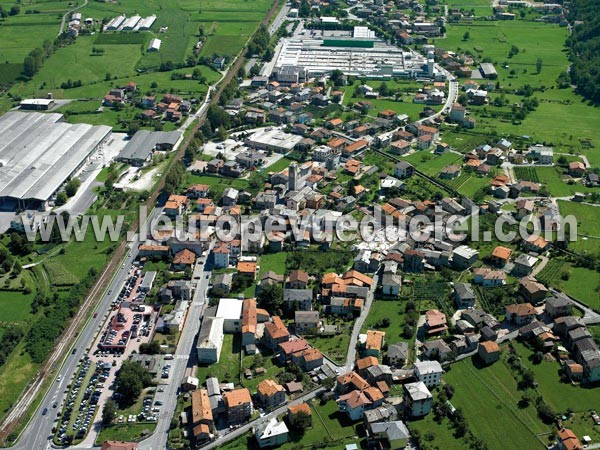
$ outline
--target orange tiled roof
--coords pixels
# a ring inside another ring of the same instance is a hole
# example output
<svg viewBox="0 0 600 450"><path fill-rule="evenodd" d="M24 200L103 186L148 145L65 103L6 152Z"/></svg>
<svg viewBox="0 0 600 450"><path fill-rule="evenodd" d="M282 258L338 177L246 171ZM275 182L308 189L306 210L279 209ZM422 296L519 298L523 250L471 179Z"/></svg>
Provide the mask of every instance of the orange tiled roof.
<svg viewBox="0 0 600 450"><path fill-rule="evenodd" d="M501 246L497 246L494 250L492 254L493 257L507 261L512 253L512 250L509 248Z"/></svg>
<svg viewBox="0 0 600 450"><path fill-rule="evenodd" d="M369 367L378 365L378 361L376 357L372 356L368 356L363 358L356 361L356 365L358 370L360 370L365 369Z"/></svg>
<svg viewBox="0 0 600 450"><path fill-rule="evenodd" d="M367 330L366 349L378 350L382 350L384 342L385 332L376 330Z"/></svg>
<svg viewBox="0 0 600 450"><path fill-rule="evenodd" d="M272 397L279 392L285 392L283 386L270 379L265 379L260 382L257 387L257 392L261 395L268 397Z"/></svg>
<svg viewBox="0 0 600 450"><path fill-rule="evenodd" d="M197 423L201 421L212 421L213 419L212 410L207 389L199 389L192 392L192 423Z"/></svg>
<svg viewBox="0 0 600 450"><path fill-rule="evenodd" d="M227 408L231 408L249 403L251 403L251 396L249 390L245 388L242 388L227 392L223 394L223 399L225 404Z"/></svg>
<svg viewBox="0 0 600 450"><path fill-rule="evenodd" d="M177 265L181 264L186 265L192 265L194 262L196 257L195 253L188 249L184 249L176 253L176 254L173 260L173 263Z"/></svg>

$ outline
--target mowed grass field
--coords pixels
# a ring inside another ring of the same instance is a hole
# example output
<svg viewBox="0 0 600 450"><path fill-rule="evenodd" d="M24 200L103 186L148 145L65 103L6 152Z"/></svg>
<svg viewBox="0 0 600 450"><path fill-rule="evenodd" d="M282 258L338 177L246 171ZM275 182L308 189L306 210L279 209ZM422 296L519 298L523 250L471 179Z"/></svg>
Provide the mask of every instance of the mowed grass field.
<svg viewBox="0 0 600 450"><path fill-rule="evenodd" d="M567 70L569 62L564 47L567 31L566 27L529 21L515 20L516 21L477 22L470 24L448 24L447 38L436 40L436 44L449 50L470 51L480 59L490 58L497 70L502 87L509 90L528 84L535 88L545 88L533 94L541 105L516 126L512 122L479 115L480 107L471 107L471 113L477 124L475 129L466 133L472 137L479 136L484 139L485 135L493 131L506 135L529 136L532 142L545 142L560 148L563 152L572 151L585 154L593 166L600 166L600 115L596 106L591 106L571 89L557 89L555 80L561 72ZM470 138L464 140L465 151L472 150L471 142L482 140ZM520 52L511 58L507 55L514 44ZM542 71L537 73L536 60L542 58ZM471 37L466 41L462 40L466 31ZM492 112L497 108L487 105L487 109ZM460 150L461 141L453 142ZM493 99L497 94L492 91L489 96Z"/></svg>
<svg viewBox="0 0 600 450"><path fill-rule="evenodd" d="M510 371L501 360L486 368L477 368L472 358L453 364L444 377L445 381L451 384L456 388L455 393L451 401L454 406L462 409L466 419L471 429L476 436L484 440L490 450L503 450L507 448L532 449L542 448L542 443L536 438L536 434L550 431L538 418L533 404L523 410L516 407L522 393L517 390L516 383Z"/></svg>
<svg viewBox="0 0 600 450"><path fill-rule="evenodd" d="M534 379L538 384L537 390L544 398L547 403L556 411L564 411L569 408L576 412L582 412L597 408L598 404L598 400L594 393L593 387L579 386L561 382L559 372L561 367L559 363L555 361L543 361L539 364L533 364L530 359L534 352L518 341L513 341L524 365L534 371Z"/></svg>
<svg viewBox="0 0 600 450"><path fill-rule="evenodd" d="M199 53L203 56L211 56L215 54L232 57L238 53L273 4L273 0L209 0L199 3L189 0L188 5L184 9L189 13L192 20L197 21L204 30L207 40Z"/></svg>

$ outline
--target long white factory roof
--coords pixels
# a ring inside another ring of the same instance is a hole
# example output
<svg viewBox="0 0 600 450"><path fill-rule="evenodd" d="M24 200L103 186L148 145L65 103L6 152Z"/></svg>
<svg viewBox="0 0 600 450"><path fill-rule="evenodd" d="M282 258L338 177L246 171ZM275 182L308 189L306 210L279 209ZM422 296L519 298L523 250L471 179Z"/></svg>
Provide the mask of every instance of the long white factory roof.
<svg viewBox="0 0 600 450"><path fill-rule="evenodd" d="M19 199L33 199L45 201L55 192L92 152L102 140L112 132L109 126L95 126L84 124L69 124L62 121L62 114L52 113L35 113L9 112L0 117L0 197L9 197Z"/></svg>

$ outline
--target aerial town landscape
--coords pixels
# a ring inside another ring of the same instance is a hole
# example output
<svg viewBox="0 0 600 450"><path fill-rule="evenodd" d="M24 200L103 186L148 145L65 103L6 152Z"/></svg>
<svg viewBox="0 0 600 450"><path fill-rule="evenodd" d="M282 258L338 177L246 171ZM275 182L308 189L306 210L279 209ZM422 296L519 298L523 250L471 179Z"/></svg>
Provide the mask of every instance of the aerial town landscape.
<svg viewBox="0 0 600 450"><path fill-rule="evenodd" d="M241 449L575 450L600 448L600 148L600 0L60 0L0 0L0 446L17 450L76 449L126 450Z"/></svg>

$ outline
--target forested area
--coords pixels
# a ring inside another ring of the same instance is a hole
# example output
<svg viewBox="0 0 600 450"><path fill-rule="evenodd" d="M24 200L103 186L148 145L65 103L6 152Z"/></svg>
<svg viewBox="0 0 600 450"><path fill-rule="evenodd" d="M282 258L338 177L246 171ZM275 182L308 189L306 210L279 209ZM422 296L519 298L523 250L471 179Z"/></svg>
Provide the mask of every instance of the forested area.
<svg viewBox="0 0 600 450"><path fill-rule="evenodd" d="M570 23L581 22L574 26L571 36L567 39L567 44L570 50L571 70L571 80L577 87L577 92L595 103L600 103L600 0L573 0L570 5L569 17Z"/></svg>

